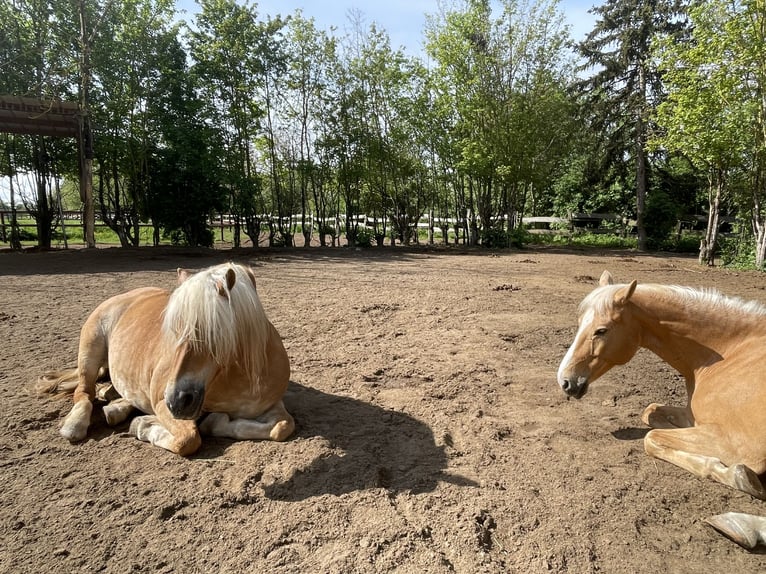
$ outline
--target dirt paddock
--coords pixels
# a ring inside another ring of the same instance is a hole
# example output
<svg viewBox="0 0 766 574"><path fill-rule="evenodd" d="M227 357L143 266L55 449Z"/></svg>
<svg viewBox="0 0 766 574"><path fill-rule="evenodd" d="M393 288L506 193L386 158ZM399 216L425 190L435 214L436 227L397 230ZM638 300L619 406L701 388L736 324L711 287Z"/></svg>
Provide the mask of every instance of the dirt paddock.
<svg viewBox="0 0 766 574"><path fill-rule="evenodd" d="M0 571L11 573L256 573L480 573L596 572L617 573L765 572L766 556L742 550L703 523L706 516L732 510L766 515L766 504L643 454L641 412L650 402L684 403L684 387L675 372L646 351L598 381L584 399L567 401L555 384L556 369L575 331L577 305L606 268L618 279L717 287L726 293L766 302L766 275L698 267L694 258L625 252L534 250L500 252L451 250L318 248L307 250L192 251L106 249L0 255L0 406L0 533ZM176 267L200 268L229 259L253 265L263 306L284 339L292 364L292 382L285 401L297 421L296 435L284 444L207 439L198 454L186 460L129 437L126 423L112 430L96 417L86 442L71 445L57 434L70 402L34 395L30 385L44 369L74 365L81 321L104 298L140 285L174 286Z"/></svg>

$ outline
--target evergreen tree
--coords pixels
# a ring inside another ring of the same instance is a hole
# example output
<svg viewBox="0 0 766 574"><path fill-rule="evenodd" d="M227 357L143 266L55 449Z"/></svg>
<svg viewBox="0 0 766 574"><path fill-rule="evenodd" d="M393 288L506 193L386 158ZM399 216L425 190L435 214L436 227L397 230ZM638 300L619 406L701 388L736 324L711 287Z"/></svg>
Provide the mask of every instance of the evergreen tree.
<svg viewBox="0 0 766 574"><path fill-rule="evenodd" d="M647 232L644 223L648 182L648 161L646 147L649 120L652 111L663 98L661 77L651 57L651 45L655 39L665 36L681 36L686 31L683 0L607 0L604 5L592 9L598 18L594 28L578 46L578 50L585 60L585 68L594 68L594 74L579 84L584 94L583 101L585 112L595 131L602 134L601 146L604 159L599 175L603 179L614 177L624 186L634 185L636 192L636 217L638 233L638 249L645 250L647 246ZM629 176L631 160L634 167L634 176Z"/></svg>

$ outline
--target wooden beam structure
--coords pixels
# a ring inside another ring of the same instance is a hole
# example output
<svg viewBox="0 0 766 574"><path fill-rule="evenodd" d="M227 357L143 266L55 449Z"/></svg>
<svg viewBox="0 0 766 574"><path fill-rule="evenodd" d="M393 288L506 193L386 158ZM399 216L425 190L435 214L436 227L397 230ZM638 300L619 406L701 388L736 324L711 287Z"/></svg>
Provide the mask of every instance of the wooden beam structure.
<svg viewBox="0 0 766 574"><path fill-rule="evenodd" d="M22 134L41 135L57 137L79 137L79 107L77 103L52 100L43 100L16 96L0 95L0 132Z"/></svg>
<svg viewBox="0 0 766 574"><path fill-rule="evenodd" d="M92 161L93 157L92 140L87 114L82 111L78 103L54 100L39 99L8 95L0 95L0 133L12 133L24 135L38 135L56 137L74 137L78 140L80 173L80 193L84 206L84 215L83 219L85 240L87 247L95 247L95 212L92 191Z"/></svg>

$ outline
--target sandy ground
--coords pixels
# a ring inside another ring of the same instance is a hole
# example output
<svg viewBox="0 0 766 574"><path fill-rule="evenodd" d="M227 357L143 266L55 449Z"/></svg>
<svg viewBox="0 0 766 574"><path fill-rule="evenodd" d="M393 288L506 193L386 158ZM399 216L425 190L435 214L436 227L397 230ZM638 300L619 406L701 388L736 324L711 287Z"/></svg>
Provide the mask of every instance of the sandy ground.
<svg viewBox="0 0 766 574"><path fill-rule="evenodd" d="M0 571L9 573L128 572L177 573L560 572L583 573L730 572L751 573L766 571L766 556L742 550L704 524L705 517L729 510L766 514L764 503L644 455L640 414L650 402L684 403L683 383L672 370L645 350L598 381L582 401L567 401L556 385L555 373L575 331L577 304L595 285L602 270L610 269L617 279L717 287L728 294L766 301L764 274L697 267L694 258L595 251L526 250L502 252L390 248L361 251L344 248L191 252L107 249L41 253L0 253L0 407L0 533ZM174 286L176 267L200 268L229 259L253 265L263 306L283 337L292 362L292 382L285 401L298 422L295 436L284 444L208 439L196 455L186 460L128 436L126 423L112 430L96 417L87 440L74 446L58 436L58 427L70 406L68 401L34 395L30 386L44 369L74 365L80 324L104 298L141 285Z"/></svg>

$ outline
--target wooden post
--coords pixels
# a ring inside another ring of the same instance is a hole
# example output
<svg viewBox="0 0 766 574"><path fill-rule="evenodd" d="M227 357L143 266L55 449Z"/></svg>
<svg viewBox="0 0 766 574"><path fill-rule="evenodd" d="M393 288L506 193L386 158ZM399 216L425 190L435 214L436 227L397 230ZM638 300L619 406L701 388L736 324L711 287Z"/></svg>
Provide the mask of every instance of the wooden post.
<svg viewBox="0 0 766 574"><path fill-rule="evenodd" d="M93 147L88 108L89 101L90 75L90 38L87 31L87 24L85 0L79 0L80 32L80 73L81 77L80 94L79 124L80 158L80 193L84 206L83 220L84 226L84 236L87 247L95 248L95 207L93 199L92 178Z"/></svg>
<svg viewBox="0 0 766 574"><path fill-rule="evenodd" d="M92 186L92 160L93 156L92 141L89 126L89 122L87 116L80 114L79 147L80 181L80 197L83 204L83 227L85 243L88 248L95 248L95 235L94 231L95 223L95 207L93 199Z"/></svg>

